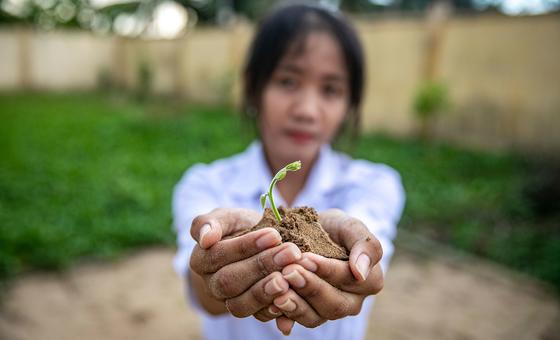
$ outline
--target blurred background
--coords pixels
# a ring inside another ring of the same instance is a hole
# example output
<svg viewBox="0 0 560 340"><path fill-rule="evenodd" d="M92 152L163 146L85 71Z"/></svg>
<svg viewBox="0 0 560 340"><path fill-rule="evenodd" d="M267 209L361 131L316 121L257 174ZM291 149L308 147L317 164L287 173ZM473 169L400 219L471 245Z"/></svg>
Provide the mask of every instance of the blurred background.
<svg viewBox="0 0 560 340"><path fill-rule="evenodd" d="M240 72L256 22L278 1L200 0L0 0L0 339L141 338L200 338L197 316L184 305L180 281L170 269L175 239L171 227L170 199L173 186L188 167L197 162L208 162L242 151L255 136L239 118ZM363 109L363 133L354 150L354 156L388 164L401 172L408 198L398 237L396 256L371 321L368 337L382 339L560 339L560 48L560 0L343 0L318 2L342 10L356 26L366 49L368 82Z"/></svg>

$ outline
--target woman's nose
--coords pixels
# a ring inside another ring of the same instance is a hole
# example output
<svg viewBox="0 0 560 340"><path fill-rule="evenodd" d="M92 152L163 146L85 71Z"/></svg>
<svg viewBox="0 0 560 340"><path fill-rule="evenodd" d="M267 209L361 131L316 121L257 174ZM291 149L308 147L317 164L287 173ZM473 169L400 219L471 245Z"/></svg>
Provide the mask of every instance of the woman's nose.
<svg viewBox="0 0 560 340"><path fill-rule="evenodd" d="M318 119L320 113L321 107L320 99L318 95L315 91L308 89L302 89L298 95L297 101L293 111L293 115L296 119L304 121L313 121Z"/></svg>

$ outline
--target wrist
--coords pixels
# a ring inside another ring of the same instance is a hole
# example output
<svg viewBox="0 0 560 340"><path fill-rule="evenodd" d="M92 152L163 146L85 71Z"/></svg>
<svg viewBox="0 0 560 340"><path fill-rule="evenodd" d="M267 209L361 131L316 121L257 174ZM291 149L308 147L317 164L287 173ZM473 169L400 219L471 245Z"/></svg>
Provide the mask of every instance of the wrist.
<svg viewBox="0 0 560 340"><path fill-rule="evenodd" d="M204 280L201 276L196 273L189 271L187 275L188 284L190 284L193 289L194 294L198 301L200 306L210 315L217 316L229 313L225 305L224 301L219 300L211 296L206 288Z"/></svg>

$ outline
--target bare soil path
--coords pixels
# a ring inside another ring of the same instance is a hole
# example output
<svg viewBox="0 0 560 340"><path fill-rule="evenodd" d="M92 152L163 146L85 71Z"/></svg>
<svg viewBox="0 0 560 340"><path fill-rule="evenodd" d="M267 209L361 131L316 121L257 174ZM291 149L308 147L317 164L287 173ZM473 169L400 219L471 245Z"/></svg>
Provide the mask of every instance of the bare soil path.
<svg viewBox="0 0 560 340"><path fill-rule="evenodd" d="M201 339L199 320L195 312L185 306L182 284L171 268L172 249L159 248L142 251L116 263L106 264L85 264L60 275L36 273L19 277L5 294L0 313L0 339L13 340L36 339L48 340L147 339ZM534 280L482 260L445 253L429 255L422 251L399 246L388 275L384 289L379 296L372 314L367 339L404 339L425 340L442 339L540 339L545 340L560 339L560 300L549 288Z"/></svg>

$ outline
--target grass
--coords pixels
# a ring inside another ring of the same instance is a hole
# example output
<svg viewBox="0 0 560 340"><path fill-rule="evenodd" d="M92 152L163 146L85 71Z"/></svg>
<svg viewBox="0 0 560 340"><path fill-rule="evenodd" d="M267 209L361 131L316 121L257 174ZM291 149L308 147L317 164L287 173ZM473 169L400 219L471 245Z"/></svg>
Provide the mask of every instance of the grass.
<svg viewBox="0 0 560 340"><path fill-rule="evenodd" d="M229 107L183 107L175 103L157 99L141 103L121 97L76 93L69 95L39 94L0 94L0 282L26 270L65 268L81 259L113 259L130 250L149 245L175 243L171 228L170 198L173 186L188 167L196 162L208 162L243 150L252 139ZM497 261L550 282L560 289L560 232L553 219L539 220L529 211L522 190L531 177L530 164L518 156L467 151L447 146L423 144L412 141L400 141L380 136L366 136L360 142L355 156L389 164L400 172L407 190L408 200L401 227Z"/></svg>
<svg viewBox="0 0 560 340"><path fill-rule="evenodd" d="M196 162L206 162L242 150L248 141L244 139L230 139L231 129L238 129L236 119L221 108L193 110L192 114L169 116L170 106L163 102L141 105L131 101L92 95L7 95L0 97L0 151L2 158L0 165L0 277L5 278L29 268L51 269L64 268L80 258L114 258L126 250L153 244L174 244L174 236L171 229L170 205L171 190L186 168Z"/></svg>
<svg viewBox="0 0 560 340"><path fill-rule="evenodd" d="M411 141L402 141L376 136L366 136L359 147L358 156L389 164L400 171L407 193L407 204L400 227L423 235L435 240L495 261L549 282L560 290L560 217L558 213L544 218L537 215L531 207L531 203L525 192L539 174L532 169L546 164L535 164L518 155L498 153L468 151L444 145L423 144Z"/></svg>

